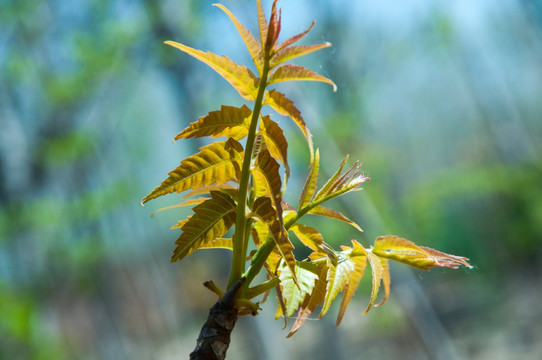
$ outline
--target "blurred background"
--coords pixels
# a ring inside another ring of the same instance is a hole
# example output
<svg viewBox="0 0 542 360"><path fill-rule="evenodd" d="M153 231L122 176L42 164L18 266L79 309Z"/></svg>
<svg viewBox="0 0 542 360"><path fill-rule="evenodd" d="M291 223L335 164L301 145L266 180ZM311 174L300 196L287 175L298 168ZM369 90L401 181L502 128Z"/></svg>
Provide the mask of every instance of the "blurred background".
<svg viewBox="0 0 542 360"><path fill-rule="evenodd" d="M370 275L365 278L339 329L334 328L338 305L321 321L309 321L292 339L284 339L294 321L274 320L274 294L257 317L242 317L234 331L228 359L538 359L542 350L542 266L542 2L534 0L426 1L282 0L283 38L301 32L316 18L316 27L302 43L332 42L333 47L300 59L299 63L332 78L340 89L335 94L326 84L297 82L277 87L296 101L322 153L322 179L334 171L345 155L362 161L365 174L372 178L363 191L329 205L361 224L365 231L361 234L341 223L319 220L324 239L337 248L355 238L368 247L378 235L396 233L420 244L470 258L475 269L419 271L392 264L392 289L389 303L361 317L370 294ZM139 200L161 182L181 159L196 152L207 140L172 141L173 137L191 122L224 104L238 106L245 103L220 76L203 64L162 43L170 39L248 64L250 57L228 17L206 0L134 0L1 0L0 9L0 359L187 359L215 296L201 285L209 278L224 287L231 254L224 250L200 251L175 265L168 262L179 232L168 228L190 213L188 208L150 215L155 209L177 203L180 195L169 195L141 207ZM290 140L289 155L293 173L290 200L294 205L307 172L308 152L300 132L284 118L277 117ZM224 0L224 4L256 34L255 1ZM262 1L268 14L271 0Z"/></svg>

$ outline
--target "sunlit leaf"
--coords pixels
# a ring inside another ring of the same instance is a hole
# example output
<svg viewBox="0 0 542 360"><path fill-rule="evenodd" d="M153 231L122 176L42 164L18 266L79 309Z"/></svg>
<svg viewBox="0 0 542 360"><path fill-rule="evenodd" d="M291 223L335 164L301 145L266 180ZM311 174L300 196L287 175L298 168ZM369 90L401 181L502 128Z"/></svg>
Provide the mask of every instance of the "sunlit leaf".
<svg viewBox="0 0 542 360"><path fill-rule="evenodd" d="M379 257L372 253L367 251L366 254L368 259L371 266L372 274L372 289L371 294L370 301L366 309L363 314L364 315L369 311L375 302L378 294L382 277L383 270L381 262Z"/></svg>
<svg viewBox="0 0 542 360"><path fill-rule="evenodd" d="M222 184L238 177L243 159L243 148L238 142L230 138L225 142L218 142L201 148L200 152L181 161L180 166L170 172L168 177L156 188L142 200L143 204L148 201L163 195L175 192L182 192L189 189L194 189L214 183Z"/></svg>
<svg viewBox="0 0 542 360"><path fill-rule="evenodd" d="M264 116L260 123L260 130L261 134L265 140L269 153L276 159L281 161L284 165L285 169L286 178L288 178L290 174L290 170L287 157L288 143L284 135L282 130L278 124L271 120L269 116Z"/></svg>
<svg viewBox="0 0 542 360"><path fill-rule="evenodd" d="M312 163L310 171L303 188L299 198L299 209L304 208L308 204L309 204L313 197L316 190L318 176L319 170L319 149L317 149L315 153L314 161Z"/></svg>
<svg viewBox="0 0 542 360"><path fill-rule="evenodd" d="M468 258L443 253L429 248L417 246L412 242L406 239L391 235L378 237L375 241L374 248L372 252L380 257L401 262L406 264L423 270L427 270L432 267L440 267L457 268L462 264L471 269L471 265L467 262Z"/></svg>
<svg viewBox="0 0 542 360"><path fill-rule="evenodd" d="M264 184L268 195L272 200L276 210L277 218L282 228L282 218L281 189L282 183L279 172L279 165L274 158L270 155L269 151L265 150L259 153L257 163L252 169L253 176L260 179L260 182Z"/></svg>
<svg viewBox="0 0 542 360"><path fill-rule="evenodd" d="M320 247L323 243L323 238L321 234L315 228L300 224L296 223L290 227L290 230L293 231L296 236L304 245L308 247L314 251L319 251Z"/></svg>
<svg viewBox="0 0 542 360"><path fill-rule="evenodd" d="M389 261L387 259L381 258L380 259L380 260L382 268L382 285L384 286L384 290L385 292L384 297L380 303L373 305L376 307L383 305L388 299L390 293L391 281L389 265Z"/></svg>
<svg viewBox="0 0 542 360"><path fill-rule="evenodd" d="M306 55L318 50L332 46L331 43L323 43L319 44L304 46L293 46L285 48L279 51L275 54L271 60L271 67L274 67L280 64L300 56Z"/></svg>
<svg viewBox="0 0 542 360"><path fill-rule="evenodd" d="M193 208L194 214L181 228L182 233L175 243L177 246L172 257L171 261L174 262L183 258L189 255L202 246L209 247L213 240L224 235L235 222L235 217L236 203L227 195L217 191L212 191L210 199Z"/></svg>
<svg viewBox="0 0 542 360"><path fill-rule="evenodd" d="M370 178L364 176L363 172L361 172L361 165L357 162L348 170L341 175L340 172L346 160L345 159L336 173L332 177L314 197L315 200L321 200L325 198L323 201L327 201L331 199L351 191L361 190L358 186Z"/></svg>
<svg viewBox="0 0 542 360"><path fill-rule="evenodd" d="M289 81L315 81L327 83L333 87L334 93L337 89L336 85L331 80L308 69L302 66L289 64L280 66L273 71L268 81L268 84L272 84L280 82Z"/></svg>
<svg viewBox="0 0 542 360"><path fill-rule="evenodd" d="M310 296L306 296L304 301L299 310L297 315L296 320L290 332L286 337L290 337L297 332L319 305L324 301L326 294L327 280L326 276L328 270L326 266L322 264L318 269L317 279L314 287L312 292Z"/></svg>
<svg viewBox="0 0 542 360"><path fill-rule="evenodd" d="M360 226L345 216L341 213L337 211L327 208L323 206L319 205L314 207L307 212L307 214L318 215L327 217L342 221L347 223L351 225L360 231L364 231L359 227Z"/></svg>
<svg viewBox="0 0 542 360"><path fill-rule="evenodd" d="M294 247L288 237L288 235L277 218L276 212L271 204L271 200L267 197L259 197L254 202L252 209L252 213L264 222L268 227L269 231L278 247L278 250L293 274L295 282L295 269L296 261L293 252Z"/></svg>
<svg viewBox="0 0 542 360"><path fill-rule="evenodd" d="M250 109L245 105L240 108L229 106L222 106L220 110L210 112L207 116L200 117L198 121L191 123L189 127L184 130L175 137L175 140L194 137L197 138L205 136L216 137L220 137L224 136L233 138L238 141L247 135L252 113Z"/></svg>
<svg viewBox="0 0 542 360"><path fill-rule="evenodd" d="M325 315L329 310L332 302L349 281L352 273L355 269L355 263L347 257L340 254L338 264L334 265L330 262L328 262L329 267L327 277L328 282L326 292L326 296L319 318Z"/></svg>
<svg viewBox="0 0 542 360"><path fill-rule="evenodd" d="M205 63L227 80L239 93L244 98L251 101L255 100L257 95L259 80L246 66L237 64L225 56L219 56L211 52L204 52L173 41L166 41L165 44L172 46L188 54Z"/></svg>
<svg viewBox="0 0 542 360"><path fill-rule="evenodd" d="M313 145L312 140L312 136L303 119L299 110L295 107L294 103L283 94L274 90L270 90L266 92L264 103L268 105L273 109L280 114L284 116L290 117L302 131L307 141L309 148L310 158L310 162L312 163L314 155Z"/></svg>
<svg viewBox="0 0 542 360"><path fill-rule="evenodd" d="M225 7L221 4L213 4L213 6L217 6L225 12L231 20L237 29L243 40L253 60L260 75L262 74L263 64L262 50L261 45L255 37L246 29L244 25L240 23L236 17Z"/></svg>
<svg viewBox="0 0 542 360"><path fill-rule="evenodd" d="M298 285L296 285L292 272L287 265L283 265L280 269L280 273L279 277L281 281L280 286L282 290L282 295L286 311L284 315L287 317L292 317L299 307L307 295L311 294L316 282L318 276L315 274L316 268L312 272L305 268L311 266L315 268L315 266L309 263L303 262L295 266L295 277L297 280Z"/></svg>
<svg viewBox="0 0 542 360"><path fill-rule="evenodd" d="M262 52L263 50L263 46L266 44L267 40L266 41L268 31L268 27L267 23L261 2L261 0L257 0L258 18L259 29L260 37L260 42L262 46Z"/></svg>
<svg viewBox="0 0 542 360"><path fill-rule="evenodd" d="M349 259L354 265L354 269L351 274L349 279L345 286L340 307L337 319L336 325L339 326L345 313L347 307L356 291L360 282L364 275L367 262L367 256L359 254L359 251L353 251L349 257ZM355 250L362 247L357 241L353 240L352 242Z"/></svg>
<svg viewBox="0 0 542 360"><path fill-rule="evenodd" d="M201 243L198 247L198 249L222 249L233 250L233 239L231 238L218 238L214 239L209 242Z"/></svg>

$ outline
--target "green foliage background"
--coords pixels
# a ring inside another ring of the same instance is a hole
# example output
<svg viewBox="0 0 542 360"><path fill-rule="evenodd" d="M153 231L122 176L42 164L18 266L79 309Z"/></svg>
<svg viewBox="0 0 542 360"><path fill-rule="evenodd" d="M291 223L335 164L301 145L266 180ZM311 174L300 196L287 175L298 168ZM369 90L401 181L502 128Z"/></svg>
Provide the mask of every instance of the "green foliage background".
<svg viewBox="0 0 542 360"><path fill-rule="evenodd" d="M282 1L284 36L302 32L314 18L318 23L309 40L333 42L333 47L303 60L305 64L331 78L340 89L333 95L327 85L298 83L287 86L313 133L315 144L322 149L322 168L332 172L346 153L363 162L366 174L372 179L352 202L337 202L336 207L363 226L366 246L378 235L394 233L421 244L471 258L475 270L421 272L392 267L392 292L390 302L361 319L370 283L365 281L339 330L333 327L334 317L309 324L292 339L286 340L281 321L271 320L275 310L269 304L259 317L240 320L227 356L237 359L300 359L394 359L537 358L542 346L541 268L542 212L542 7L535 1L426 2L422 1L300 1ZM248 55L229 20L208 1L103 1L99 0L53 1L6 0L0 3L0 359L154 359L185 358L192 349L206 313L215 299L200 283L211 278L224 285L230 255L224 251L200 252L174 265L168 264L176 233L164 230L186 214L187 209L148 217L153 210L175 202L174 195L142 208L138 201L180 161L205 143L194 141L171 143L173 136L190 122L222 105L242 105L236 93L209 68L161 44L167 39L229 55L236 62L250 63ZM298 130L287 127L293 178L288 188L298 194L307 171L308 154ZM347 225L320 223L325 240L337 247L356 235ZM244 22L256 29L255 3L231 0L224 3Z"/></svg>

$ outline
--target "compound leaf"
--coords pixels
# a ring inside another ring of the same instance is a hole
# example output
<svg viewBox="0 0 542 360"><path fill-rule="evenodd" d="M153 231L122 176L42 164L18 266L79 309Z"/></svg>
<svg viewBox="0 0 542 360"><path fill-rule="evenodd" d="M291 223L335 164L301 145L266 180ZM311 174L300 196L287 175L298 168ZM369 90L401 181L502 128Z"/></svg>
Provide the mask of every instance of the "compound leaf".
<svg viewBox="0 0 542 360"><path fill-rule="evenodd" d="M314 251L321 251L321 246L323 243L323 238L321 234L315 228L311 227L301 224L295 223L297 224L292 225L289 230L293 231L296 236L303 244L309 248Z"/></svg>
<svg viewBox="0 0 542 360"><path fill-rule="evenodd" d="M315 23L314 19L308 29L301 33L293 36L281 43L277 49L277 51L279 51L291 45L300 40L311 31L315 24Z"/></svg>
<svg viewBox="0 0 542 360"><path fill-rule="evenodd" d="M210 199L193 208L194 214L181 228L182 233L175 243L177 246L170 262L174 262L188 256L200 247L211 247L213 240L224 235L235 222L235 217L236 205L233 199L221 192L216 191L212 191Z"/></svg>
<svg viewBox="0 0 542 360"><path fill-rule="evenodd" d="M150 200L169 193L178 192L182 192L188 189L194 189L215 183L222 184L233 179L237 179L243 159L243 148L238 142L231 138L224 142L217 142L213 144L202 147L200 152L181 161L180 166L168 173L169 177L165 180L141 201L143 204Z"/></svg>

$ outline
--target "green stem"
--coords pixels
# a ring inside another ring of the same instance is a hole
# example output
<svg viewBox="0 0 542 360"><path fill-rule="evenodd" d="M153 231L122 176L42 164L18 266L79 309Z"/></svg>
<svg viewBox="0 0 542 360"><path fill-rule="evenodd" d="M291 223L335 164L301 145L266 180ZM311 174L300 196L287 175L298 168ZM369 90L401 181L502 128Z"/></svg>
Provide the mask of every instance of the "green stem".
<svg viewBox="0 0 542 360"><path fill-rule="evenodd" d="M269 57L264 54L264 65L257 95L254 106L250 125L247 137L243 162L239 184L239 195L237 203L237 208L235 228L235 232L233 238L233 252L228 289L240 278L245 269L246 247L244 243L247 238L245 235L246 229L246 203L247 193L250 176L250 169L251 161L256 135L257 126L261 109L266 86L268 74L270 69L269 64Z"/></svg>

